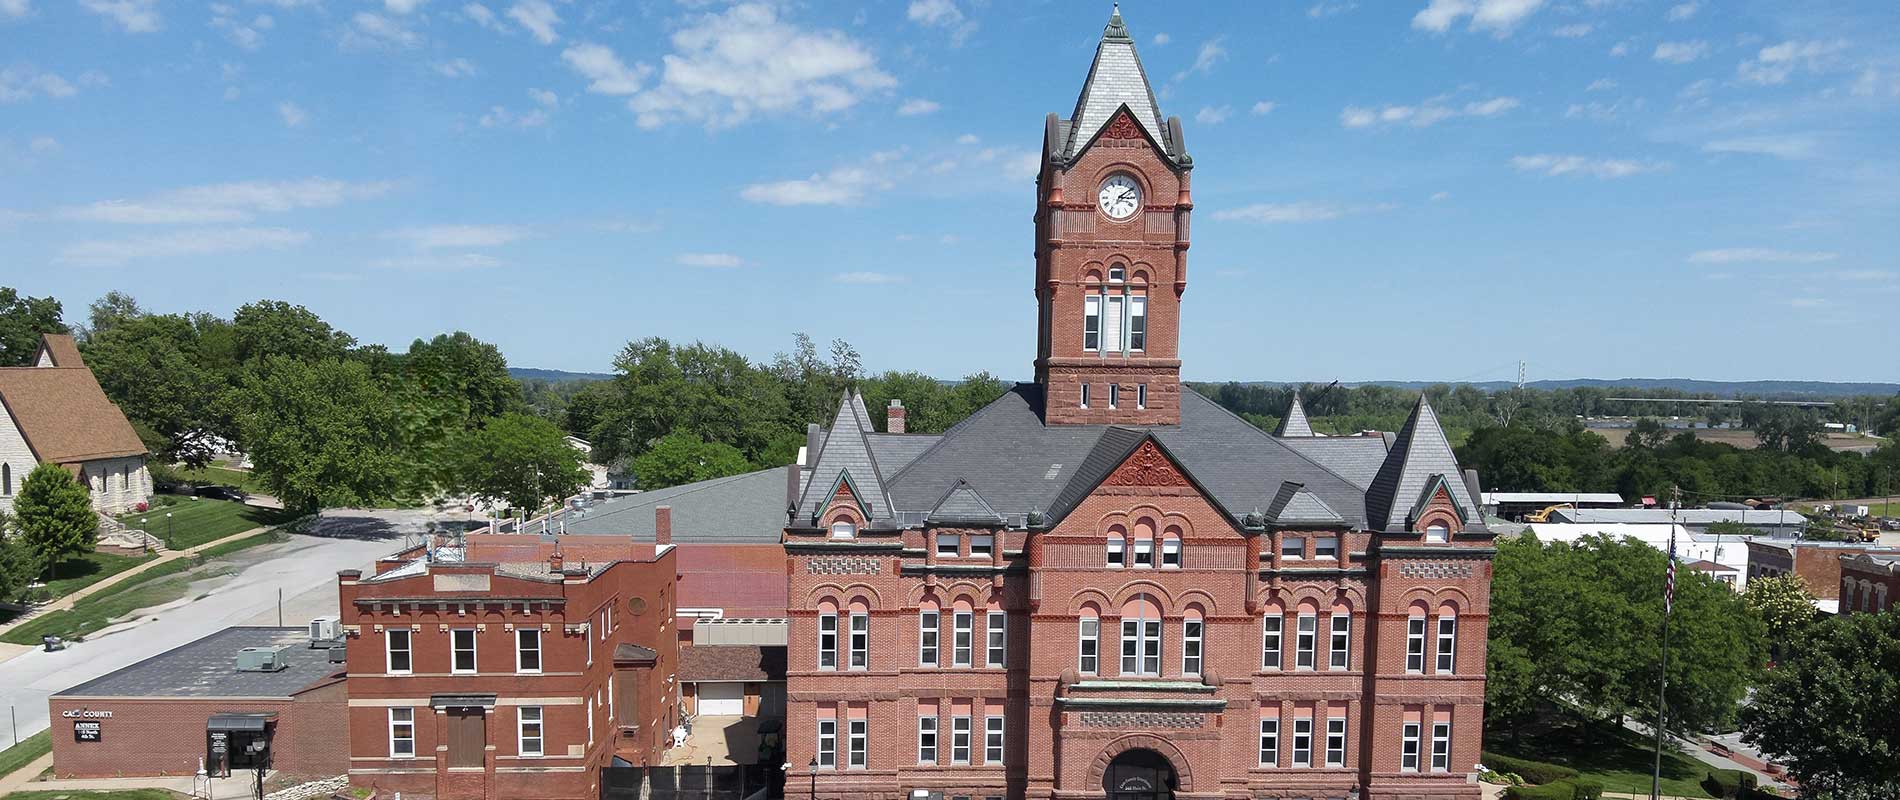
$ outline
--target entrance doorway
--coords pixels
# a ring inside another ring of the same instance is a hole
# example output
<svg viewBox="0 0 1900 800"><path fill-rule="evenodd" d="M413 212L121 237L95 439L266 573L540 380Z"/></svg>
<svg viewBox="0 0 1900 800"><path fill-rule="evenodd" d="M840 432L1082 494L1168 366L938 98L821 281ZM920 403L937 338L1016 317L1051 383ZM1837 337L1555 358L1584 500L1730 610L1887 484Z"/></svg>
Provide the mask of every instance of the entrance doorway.
<svg viewBox="0 0 1900 800"><path fill-rule="evenodd" d="M485 728L485 709L478 707L454 707L447 710L447 764L450 768L465 767L484 768L484 757L487 740Z"/></svg>
<svg viewBox="0 0 1900 800"><path fill-rule="evenodd" d="M1109 800L1172 800L1176 785L1176 772L1166 757L1155 751L1147 749L1132 749L1117 756L1108 766L1104 774L1104 789Z"/></svg>

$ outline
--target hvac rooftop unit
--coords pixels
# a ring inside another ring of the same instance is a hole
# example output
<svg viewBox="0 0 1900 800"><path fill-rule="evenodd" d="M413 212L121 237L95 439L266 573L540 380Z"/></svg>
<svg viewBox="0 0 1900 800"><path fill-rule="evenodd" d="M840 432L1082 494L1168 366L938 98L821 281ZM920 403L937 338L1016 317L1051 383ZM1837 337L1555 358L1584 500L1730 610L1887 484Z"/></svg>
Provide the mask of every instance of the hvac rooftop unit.
<svg viewBox="0 0 1900 800"><path fill-rule="evenodd" d="M341 638L340 619L335 616L321 616L312 619L309 624L309 644L311 648L325 648L335 645Z"/></svg>
<svg viewBox="0 0 1900 800"><path fill-rule="evenodd" d="M284 652L286 648L280 647L247 647L240 650L237 656L237 671L254 672L271 672L282 671L288 667Z"/></svg>

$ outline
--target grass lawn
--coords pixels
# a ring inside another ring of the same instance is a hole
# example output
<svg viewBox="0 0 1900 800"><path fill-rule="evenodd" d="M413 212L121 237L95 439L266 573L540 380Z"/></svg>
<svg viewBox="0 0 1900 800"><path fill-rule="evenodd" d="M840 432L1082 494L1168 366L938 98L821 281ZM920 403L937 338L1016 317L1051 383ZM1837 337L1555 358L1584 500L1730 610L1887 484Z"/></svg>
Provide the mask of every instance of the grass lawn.
<svg viewBox="0 0 1900 800"><path fill-rule="evenodd" d="M1554 763L1578 770L1583 776L1600 781L1606 791L1648 795L1654 761L1653 740L1614 725L1567 717L1560 719L1541 721L1509 730L1486 730L1485 750L1514 757ZM1712 798L1699 784L1713 768L1686 755L1667 750L1663 753L1661 789L1665 795L1695 798Z"/></svg>
<svg viewBox="0 0 1900 800"><path fill-rule="evenodd" d="M15 792L4 796L1 800L178 800L184 796L165 789L140 789L105 791L60 790Z"/></svg>
<svg viewBox="0 0 1900 800"><path fill-rule="evenodd" d="M256 534L232 541L222 543L205 549L199 552L200 557L206 559L214 559L244 549L266 543L288 541L290 535L273 530Z"/></svg>
<svg viewBox="0 0 1900 800"><path fill-rule="evenodd" d="M0 777L4 777L22 768L36 759L51 752L50 731L43 731L23 740L19 744L0 751Z"/></svg>
<svg viewBox="0 0 1900 800"><path fill-rule="evenodd" d="M259 508L232 501L160 495L154 498L154 506L147 511L122 515L117 518L129 526L146 530L161 539L172 549L184 549L257 527L281 524L295 518L294 514L278 510ZM165 516L166 512L174 515L168 520Z"/></svg>
<svg viewBox="0 0 1900 800"><path fill-rule="evenodd" d="M179 479L195 484L220 485L238 488L248 493L257 494L268 494L269 490L254 478L251 472L217 466L209 466L201 468L174 468L173 472Z"/></svg>
<svg viewBox="0 0 1900 800"><path fill-rule="evenodd" d="M57 599L156 557L155 555L125 555L97 552L92 552L63 561L54 568L46 587L46 599Z"/></svg>
<svg viewBox="0 0 1900 800"><path fill-rule="evenodd" d="M80 639L138 611L183 597L192 581L218 574L217 570L229 570L228 565L214 563L200 567L193 558L180 558L156 566L76 602L71 608L41 615L1 635L0 640L16 644L37 645L43 636L52 635L68 639Z"/></svg>

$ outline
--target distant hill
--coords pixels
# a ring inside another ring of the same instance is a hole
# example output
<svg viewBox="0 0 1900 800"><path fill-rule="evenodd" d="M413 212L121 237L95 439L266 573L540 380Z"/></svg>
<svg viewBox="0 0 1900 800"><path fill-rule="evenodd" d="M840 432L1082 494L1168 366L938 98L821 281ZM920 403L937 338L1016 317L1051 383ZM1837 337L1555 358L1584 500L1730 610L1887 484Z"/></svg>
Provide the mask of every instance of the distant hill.
<svg viewBox="0 0 1900 800"><path fill-rule="evenodd" d="M510 367L508 371L510 376L518 380L579 381L594 381L609 380L615 377L613 374L605 373L574 372L558 370L518 367Z"/></svg>
<svg viewBox="0 0 1900 800"><path fill-rule="evenodd" d="M1679 378L1621 378L1617 379L1575 379L1527 381L1526 388L1548 390L1592 387L1613 390L1617 389L1644 390L1668 389L1694 394L1707 394L1722 398L1794 399L1863 396L1892 396L1900 393L1900 383L1801 381L1770 380L1756 381L1713 381ZM1420 389L1443 381L1363 381L1341 383L1347 386L1375 385L1411 389ZM1511 380L1468 383L1473 387L1489 392L1505 390L1516 386ZM1279 381L1248 381L1247 384L1280 385Z"/></svg>

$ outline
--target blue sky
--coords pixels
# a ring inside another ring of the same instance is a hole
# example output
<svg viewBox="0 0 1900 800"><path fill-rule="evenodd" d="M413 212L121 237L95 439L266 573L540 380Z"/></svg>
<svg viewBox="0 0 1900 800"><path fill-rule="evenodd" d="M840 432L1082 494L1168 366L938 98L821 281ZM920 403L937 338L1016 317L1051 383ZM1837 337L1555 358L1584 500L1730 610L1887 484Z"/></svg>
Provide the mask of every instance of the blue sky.
<svg viewBox="0 0 1900 800"><path fill-rule="evenodd" d="M1031 225L1034 161L1046 112L1070 113L1109 9L1106 2L899 0L869 4L481 0L231 0L222 5L128 0L0 0L0 283L62 298L75 321L100 293L120 288L158 311L229 310L263 296L302 303L360 338L392 345L459 327L500 345L514 365L601 371L626 340L651 335L719 342L761 359L788 347L794 330L854 342L870 368L1028 377L1033 350ZM1900 331L1900 13L1892 4L1603 0L1320 0L1295 3L1126 3L1122 9L1166 114L1181 116L1195 161L1195 217L1183 337L1184 374L1193 379L1503 379L1526 359L1531 378L1653 376L1895 381Z"/></svg>

